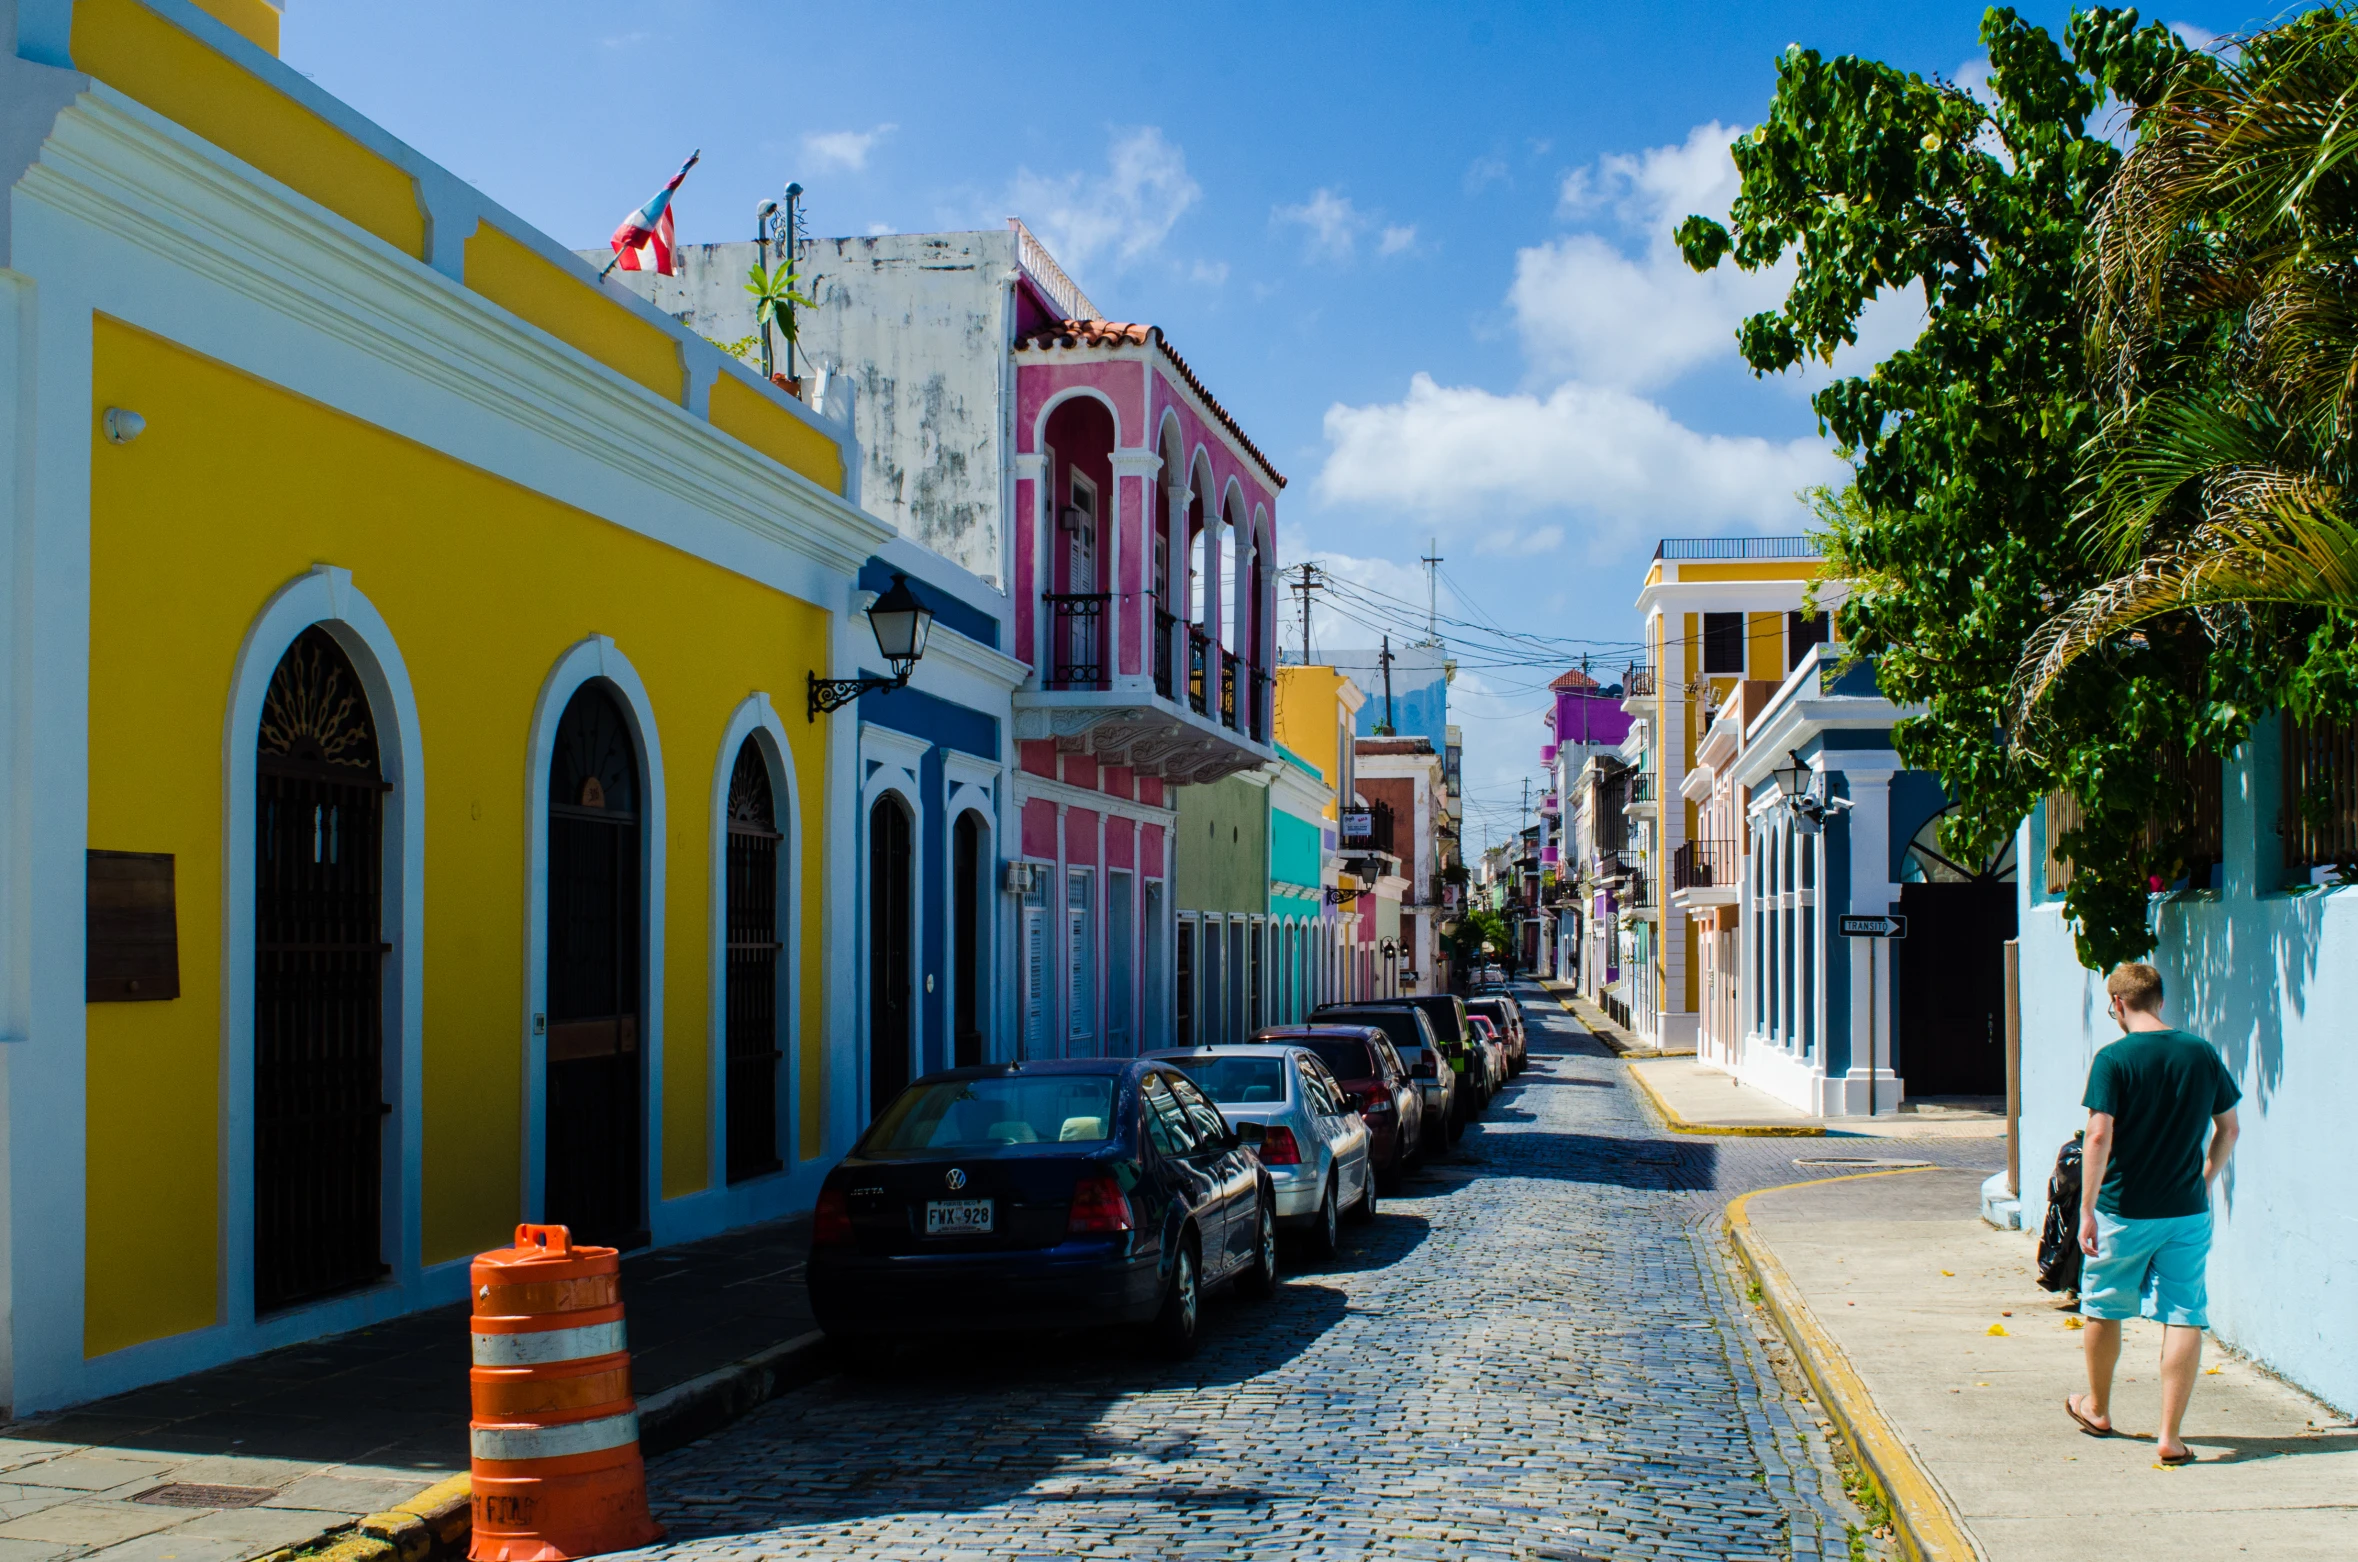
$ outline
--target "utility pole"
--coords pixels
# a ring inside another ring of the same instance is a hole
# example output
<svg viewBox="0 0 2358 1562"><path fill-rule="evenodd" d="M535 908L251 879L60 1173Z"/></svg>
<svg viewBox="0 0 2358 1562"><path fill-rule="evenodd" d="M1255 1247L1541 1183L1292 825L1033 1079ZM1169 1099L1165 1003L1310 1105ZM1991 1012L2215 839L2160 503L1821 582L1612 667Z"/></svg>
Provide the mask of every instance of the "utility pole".
<svg viewBox="0 0 2358 1562"><path fill-rule="evenodd" d="M1312 594L1317 584L1316 575L1317 566L1309 561L1298 566L1299 580L1293 590L1300 596L1302 612L1302 659L1305 666L1311 663L1311 606Z"/></svg>
<svg viewBox="0 0 2358 1562"><path fill-rule="evenodd" d="M1383 637L1379 660L1384 684L1385 719L1377 735L1382 736L1395 736L1393 697L1391 675L1392 654L1389 650L1388 634Z"/></svg>
<svg viewBox="0 0 2358 1562"><path fill-rule="evenodd" d="M1425 644L1437 646L1440 642L1437 630L1437 570L1443 559L1437 552L1437 537L1431 540L1429 545L1433 551L1422 558L1428 577L1428 626Z"/></svg>

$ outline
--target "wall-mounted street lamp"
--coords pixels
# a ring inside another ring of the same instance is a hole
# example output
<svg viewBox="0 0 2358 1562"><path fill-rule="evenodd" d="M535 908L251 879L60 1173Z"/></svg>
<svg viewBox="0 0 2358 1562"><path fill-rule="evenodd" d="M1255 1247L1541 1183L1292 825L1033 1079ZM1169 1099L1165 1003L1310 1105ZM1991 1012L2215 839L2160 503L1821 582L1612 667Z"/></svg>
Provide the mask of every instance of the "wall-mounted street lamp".
<svg viewBox="0 0 2358 1562"><path fill-rule="evenodd" d="M922 657L934 617L907 585L905 575L895 571L892 585L867 611L881 655L893 669L893 676L844 679L821 679L814 673L809 675L809 720L847 705L865 692L897 689L908 684L914 664Z"/></svg>

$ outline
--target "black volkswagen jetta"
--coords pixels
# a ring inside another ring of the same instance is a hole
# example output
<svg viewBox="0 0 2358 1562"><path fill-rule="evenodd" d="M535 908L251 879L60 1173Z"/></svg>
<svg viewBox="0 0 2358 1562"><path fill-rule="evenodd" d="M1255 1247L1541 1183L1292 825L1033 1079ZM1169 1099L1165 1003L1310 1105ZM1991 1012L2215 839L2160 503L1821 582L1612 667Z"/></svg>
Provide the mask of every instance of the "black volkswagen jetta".
<svg viewBox="0 0 2358 1562"><path fill-rule="evenodd" d="M821 1328L843 1343L937 1333L1144 1323L1161 1348L1181 1355L1193 1349L1204 1290L1231 1279L1245 1296L1268 1296L1277 1282L1274 1196L1269 1174L1185 1073L1149 1060L1105 1059L982 1065L928 1074L895 1098L824 1181L815 1210L808 1290Z"/></svg>

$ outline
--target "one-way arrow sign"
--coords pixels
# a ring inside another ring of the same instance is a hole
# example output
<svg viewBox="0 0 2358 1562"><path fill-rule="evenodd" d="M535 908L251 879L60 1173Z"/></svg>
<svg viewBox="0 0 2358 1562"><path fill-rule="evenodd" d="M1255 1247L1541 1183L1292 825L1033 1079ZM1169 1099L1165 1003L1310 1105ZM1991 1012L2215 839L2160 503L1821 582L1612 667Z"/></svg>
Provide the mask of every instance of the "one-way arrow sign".
<svg viewBox="0 0 2358 1562"><path fill-rule="evenodd" d="M1906 934L1906 917L1901 915L1878 916L1872 915L1844 915L1839 918L1840 934L1846 937L1879 938L1904 938Z"/></svg>

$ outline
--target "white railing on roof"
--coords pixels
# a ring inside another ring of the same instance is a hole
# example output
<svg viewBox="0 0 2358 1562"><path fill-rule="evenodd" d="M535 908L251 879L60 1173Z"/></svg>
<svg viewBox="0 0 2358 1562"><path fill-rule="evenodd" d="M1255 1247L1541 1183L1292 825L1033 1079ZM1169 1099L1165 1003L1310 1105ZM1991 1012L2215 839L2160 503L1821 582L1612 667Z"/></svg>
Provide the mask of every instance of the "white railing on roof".
<svg viewBox="0 0 2358 1562"><path fill-rule="evenodd" d="M1017 216L1006 219L1019 241L1019 262L1068 320L1095 320L1104 318L1087 296L1062 268L1041 242Z"/></svg>

